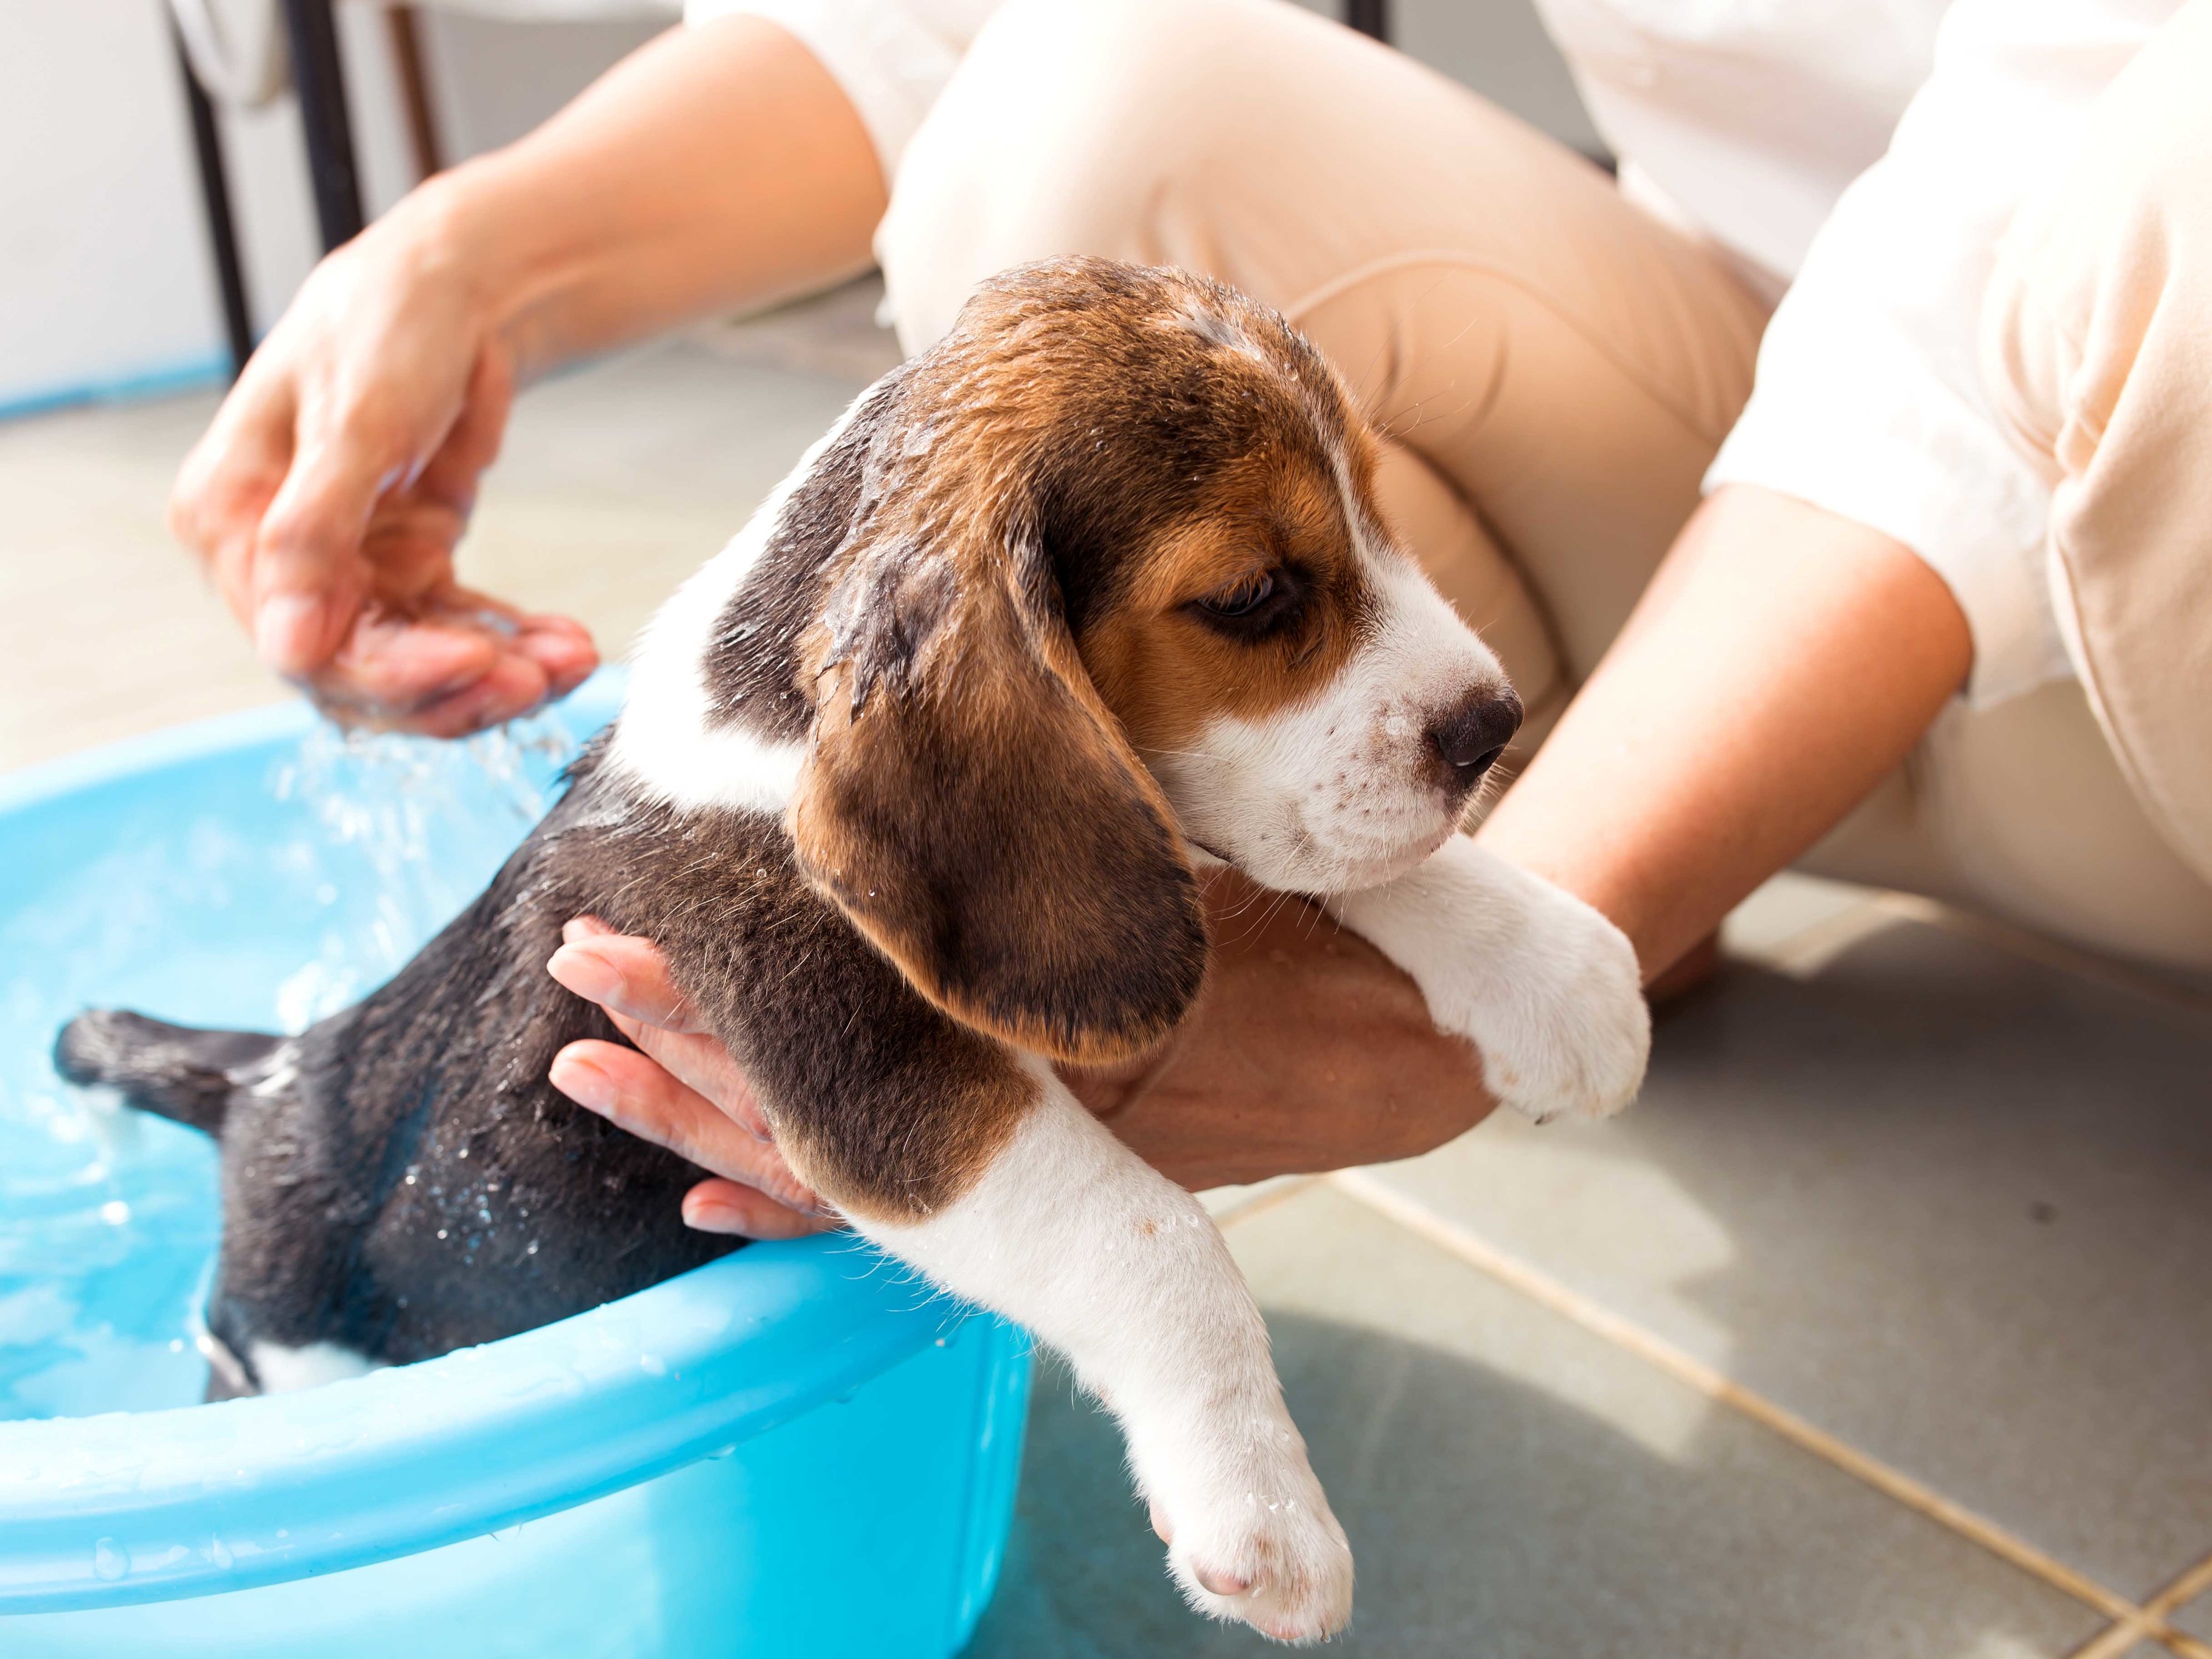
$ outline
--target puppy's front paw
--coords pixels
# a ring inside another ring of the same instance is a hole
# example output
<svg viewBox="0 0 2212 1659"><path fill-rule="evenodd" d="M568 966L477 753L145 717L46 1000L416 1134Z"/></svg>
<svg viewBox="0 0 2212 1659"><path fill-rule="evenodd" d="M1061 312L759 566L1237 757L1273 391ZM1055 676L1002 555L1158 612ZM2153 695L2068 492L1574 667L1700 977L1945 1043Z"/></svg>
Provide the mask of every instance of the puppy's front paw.
<svg viewBox="0 0 2212 1659"><path fill-rule="evenodd" d="M1343 1628L1351 1616L1354 1567L1348 1543L1295 1434L1285 1423L1291 1455L1260 1455L1232 1461L1246 1471L1242 1476L1226 1473L1154 1503L1155 1526L1170 1542L1170 1569L1193 1608L1220 1620L1243 1621L1276 1640L1301 1644L1322 1640Z"/></svg>
<svg viewBox="0 0 2212 1659"><path fill-rule="evenodd" d="M1457 1011L1452 1027L1472 1040L1484 1057L1485 1079L1495 1097L1539 1124L1559 1116L1607 1117L1628 1104L1641 1086L1650 1054L1650 1022L1636 955L1626 937L1598 912L1557 889L1542 884L1542 899L1527 946L1500 968L1488 993Z"/></svg>
<svg viewBox="0 0 2212 1659"><path fill-rule="evenodd" d="M1383 888L1339 896L1331 908L1416 980L1437 1028L1472 1042L1484 1059L1486 1082L1497 1099L1538 1121L1568 1115L1602 1117L1625 1106L1640 1086L1649 1054L1650 1023L1635 953L1624 934L1589 904L1456 836L1425 864Z"/></svg>

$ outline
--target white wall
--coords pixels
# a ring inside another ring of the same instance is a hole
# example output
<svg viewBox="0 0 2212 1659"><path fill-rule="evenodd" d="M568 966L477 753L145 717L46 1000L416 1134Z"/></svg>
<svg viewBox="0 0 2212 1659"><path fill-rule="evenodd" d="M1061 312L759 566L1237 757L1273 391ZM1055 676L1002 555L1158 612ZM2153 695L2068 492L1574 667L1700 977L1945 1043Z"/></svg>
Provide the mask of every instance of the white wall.
<svg viewBox="0 0 2212 1659"><path fill-rule="evenodd" d="M185 105L148 0L75 0L74 4L12 3L0 28L0 405L76 385L204 368L210 357L214 287L204 255L188 152L177 140L185 131Z"/></svg>
<svg viewBox="0 0 2212 1659"><path fill-rule="evenodd" d="M161 0L10 0L0 12L0 411L70 393L212 374L226 352L185 106ZM221 119L249 291L258 328L270 324L313 262L318 246L295 110L288 99L264 111ZM412 182L393 93L382 19L371 7L340 9L364 184L372 208L386 205Z"/></svg>

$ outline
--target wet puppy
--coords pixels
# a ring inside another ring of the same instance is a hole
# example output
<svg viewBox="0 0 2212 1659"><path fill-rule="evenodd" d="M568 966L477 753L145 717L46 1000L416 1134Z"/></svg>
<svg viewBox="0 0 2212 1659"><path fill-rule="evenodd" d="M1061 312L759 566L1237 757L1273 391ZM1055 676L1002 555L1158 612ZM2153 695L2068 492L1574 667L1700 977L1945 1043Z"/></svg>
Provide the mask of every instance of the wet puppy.
<svg viewBox="0 0 2212 1659"><path fill-rule="evenodd" d="M1352 1559L1283 1404L1258 1311L1206 1213L1094 1121L1052 1070L1139 1055L1170 1033L1198 994L1209 948L1194 864L1226 860L1269 887L1316 896L1415 978L1439 1026L1477 1044L1496 1094L1534 1116L1616 1109L1639 1083L1649 1030L1627 941L1587 906L1480 851L1454 830L1520 718L1500 667L1393 541L1373 502L1374 445L1328 367L1279 317L1215 284L1172 272L1073 260L1016 270L982 286L947 339L866 392L730 546L673 596L644 639L619 722L578 762L568 792L472 907L374 996L293 1039L186 1032L124 1014L85 1015L60 1040L62 1069L221 1134L227 1227L209 1322L242 1387L276 1388L504 1335L643 1286L726 1248L679 1224L678 1198L700 1171L571 1106L544 1079L562 1045L613 1030L543 971L565 918L587 913L660 945L677 981L743 1065L793 1168L866 1235L945 1288L1016 1318L1060 1350L1117 1418L1192 1604L1294 1640L1339 1629L1351 1608Z"/></svg>

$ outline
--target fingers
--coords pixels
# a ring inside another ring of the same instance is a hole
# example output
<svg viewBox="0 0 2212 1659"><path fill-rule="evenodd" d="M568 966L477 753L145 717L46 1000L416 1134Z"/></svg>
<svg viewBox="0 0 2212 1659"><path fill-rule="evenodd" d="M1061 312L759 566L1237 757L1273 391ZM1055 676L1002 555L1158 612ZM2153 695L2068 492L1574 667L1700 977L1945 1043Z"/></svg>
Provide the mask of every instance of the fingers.
<svg viewBox="0 0 2212 1659"><path fill-rule="evenodd" d="M665 959L649 940L617 934L596 918L574 918L564 926L564 944L548 962L548 972L568 989L605 1007L622 1033L689 1088L712 1101L733 1124L760 1140L771 1139L771 1129L746 1079L720 1040L713 1036L669 976Z"/></svg>
<svg viewBox="0 0 2212 1659"><path fill-rule="evenodd" d="M404 452L356 425L326 433L313 431L313 413L305 410L289 471L264 516L253 544L252 580L252 631L257 653L269 667L289 677L304 678L324 666L345 642L370 586L362 544L378 499L398 479L405 466Z"/></svg>
<svg viewBox="0 0 2212 1659"><path fill-rule="evenodd" d="M773 1140L773 1132L750 1085L720 1040L711 1036L672 1033L618 1014L610 1015L617 1028L645 1053L687 1086L711 1100L735 1127L763 1141Z"/></svg>
<svg viewBox="0 0 2212 1659"><path fill-rule="evenodd" d="M701 1183L685 1195L682 1213L687 1224L702 1231L737 1235L759 1240L797 1237L834 1229L839 1224L834 1216L803 1214L783 1206L755 1188L718 1177Z"/></svg>
<svg viewBox="0 0 2212 1659"><path fill-rule="evenodd" d="M670 980L665 960L650 941L617 933L595 918L574 918L564 927L564 943L548 963L549 972L568 990L601 1005L640 1050L594 1040L571 1044L556 1056L549 1078L562 1093L628 1131L672 1150L721 1178L701 1183L685 1197L685 1223L700 1230L765 1239L797 1237L837 1224L777 1152L756 1098L720 1042L701 1030L696 1012Z"/></svg>
<svg viewBox="0 0 2212 1659"><path fill-rule="evenodd" d="M718 1176L754 1190L787 1209L819 1219L823 1208L819 1199L791 1170L771 1141L758 1139L731 1121L714 1103L687 1086L645 1054L611 1042L589 1040L569 1044L554 1060L548 1079L563 1095L627 1132L665 1147ZM714 1208L714 1194L702 1201Z"/></svg>
<svg viewBox="0 0 2212 1659"><path fill-rule="evenodd" d="M580 622L559 615L544 614L523 617L514 641L514 651L535 663L545 675L550 697L562 697L580 685L599 665L599 656L591 635Z"/></svg>
<svg viewBox="0 0 2212 1659"><path fill-rule="evenodd" d="M486 600L466 609L443 604L419 617L393 614L372 607L359 614L345 645L325 668L309 678L308 688L326 712L343 723L453 738L519 717L573 690L598 665L598 653L583 626L564 617L514 617L502 607Z"/></svg>
<svg viewBox="0 0 2212 1659"><path fill-rule="evenodd" d="M618 934L595 918L574 918L563 927L563 945L548 962L548 970L564 988L617 1015L672 1033L700 1033L706 1029L669 976L665 958L649 940Z"/></svg>
<svg viewBox="0 0 2212 1659"><path fill-rule="evenodd" d="M224 404L207 434L194 447L180 469L168 502L167 524L173 536L200 557L234 616L250 627L252 617L252 548L262 519L290 468L296 407L289 380L251 364Z"/></svg>

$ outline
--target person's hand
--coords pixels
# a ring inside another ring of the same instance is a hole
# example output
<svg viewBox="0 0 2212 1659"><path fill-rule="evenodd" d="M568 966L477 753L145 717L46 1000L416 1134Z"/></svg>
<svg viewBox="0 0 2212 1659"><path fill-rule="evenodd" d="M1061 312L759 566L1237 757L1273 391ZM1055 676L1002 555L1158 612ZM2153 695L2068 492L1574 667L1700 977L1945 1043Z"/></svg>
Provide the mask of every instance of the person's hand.
<svg viewBox="0 0 2212 1659"><path fill-rule="evenodd" d="M1073 1091L1141 1156L1191 1189L1413 1156L1458 1136L1492 1109L1473 1050L1435 1031L1418 989L1366 942L1340 929L1316 907L1261 890L1234 872L1219 872L1206 886L1216 952L1200 1000L1165 1049L1129 1067L1066 1074ZM548 969L564 987L601 1005L644 1053L597 1041L572 1044L556 1058L550 1080L574 1101L716 1173L686 1195L684 1217L693 1226L761 1237L792 1237L830 1223L777 1153L758 1104L720 1043L702 1031L649 941L618 935L589 918L570 923Z"/></svg>
<svg viewBox="0 0 2212 1659"><path fill-rule="evenodd" d="M683 1217L695 1229L762 1238L788 1238L835 1226L837 1220L791 1171L774 1146L767 1120L726 1048L705 1028L669 977L665 960L649 940L617 934L592 917L567 922L563 945L549 961L548 970L565 988L600 1005L636 1048L595 1039L570 1043L555 1057L549 1076L552 1085L572 1100L639 1136L677 1152L716 1176L694 1187L684 1199Z"/></svg>
<svg viewBox="0 0 2212 1659"><path fill-rule="evenodd" d="M528 615L459 585L453 562L483 472L497 453L515 385L513 357L471 279L469 257L433 189L416 197L321 262L252 360L181 471L169 505L172 532L199 556L267 665L299 684L339 721L453 738L517 716L574 688L596 666L597 651L583 626L566 617Z"/></svg>

